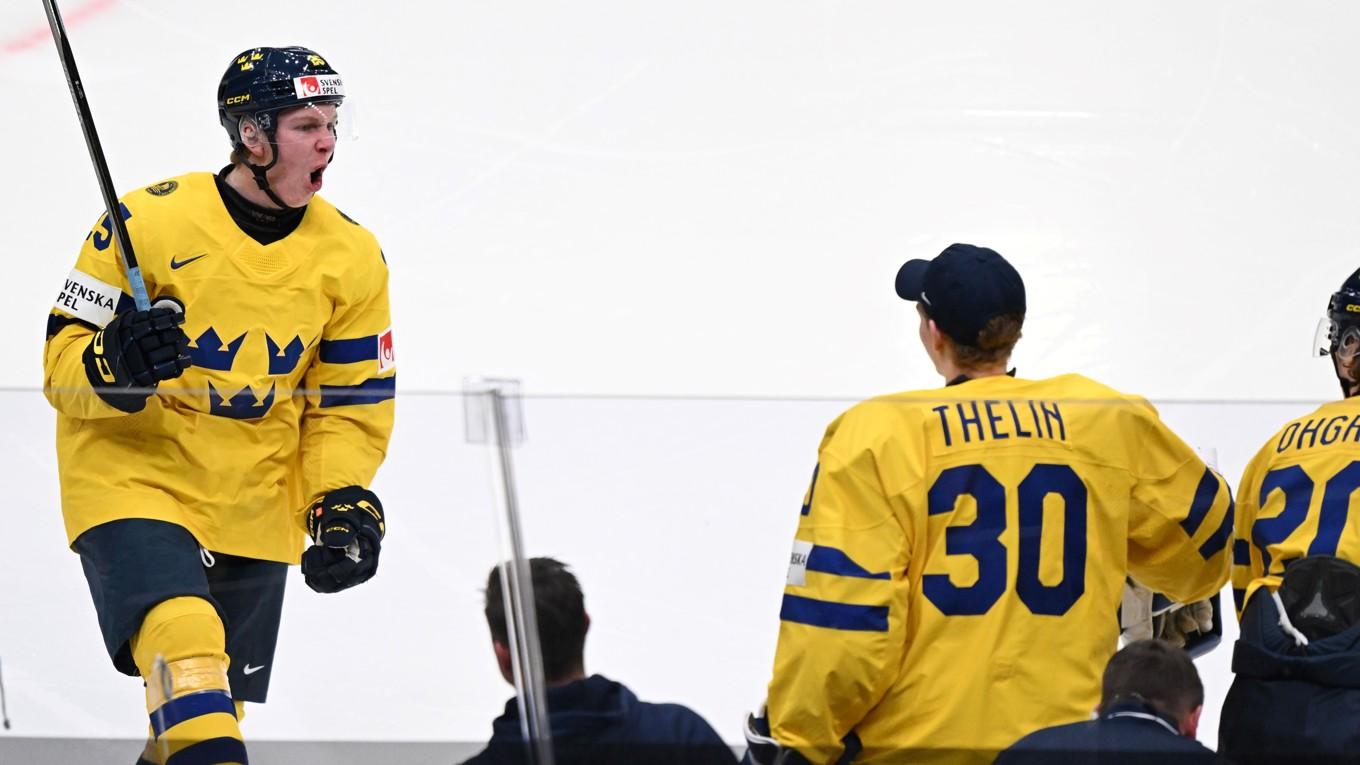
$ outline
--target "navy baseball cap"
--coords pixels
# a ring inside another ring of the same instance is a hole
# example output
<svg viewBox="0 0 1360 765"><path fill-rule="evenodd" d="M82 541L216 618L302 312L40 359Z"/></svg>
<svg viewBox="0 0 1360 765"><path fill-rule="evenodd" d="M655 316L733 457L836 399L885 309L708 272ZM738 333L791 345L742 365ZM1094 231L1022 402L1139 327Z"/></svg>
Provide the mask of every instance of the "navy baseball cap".
<svg viewBox="0 0 1360 765"><path fill-rule="evenodd" d="M896 292L903 299L921 303L926 313L944 333L960 344L976 347L979 334L990 319L1007 314L1025 314L1026 306L1024 284L1017 270L994 250L967 244L952 244L932 260L913 259L900 268L896 278Z"/></svg>

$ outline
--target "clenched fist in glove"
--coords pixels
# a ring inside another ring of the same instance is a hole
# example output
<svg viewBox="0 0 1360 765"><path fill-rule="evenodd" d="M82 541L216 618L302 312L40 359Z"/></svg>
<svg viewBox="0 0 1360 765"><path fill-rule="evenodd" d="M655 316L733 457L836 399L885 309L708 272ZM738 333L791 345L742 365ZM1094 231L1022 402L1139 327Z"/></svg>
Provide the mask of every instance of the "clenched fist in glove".
<svg viewBox="0 0 1360 765"><path fill-rule="evenodd" d="M385 535L385 522L381 503L373 492L358 486L349 486L328 492L308 509L307 522L308 533L314 543L302 556L301 567L306 583L317 593L334 593L365 582L376 573L382 539Z"/></svg>
<svg viewBox="0 0 1360 765"><path fill-rule="evenodd" d="M182 310L173 300L163 300L149 310L125 312L116 316L93 337L83 356L87 376L97 395L108 404L124 412L133 413L141 411L159 382L179 377L192 364L188 352L188 338L181 328L185 318Z"/></svg>

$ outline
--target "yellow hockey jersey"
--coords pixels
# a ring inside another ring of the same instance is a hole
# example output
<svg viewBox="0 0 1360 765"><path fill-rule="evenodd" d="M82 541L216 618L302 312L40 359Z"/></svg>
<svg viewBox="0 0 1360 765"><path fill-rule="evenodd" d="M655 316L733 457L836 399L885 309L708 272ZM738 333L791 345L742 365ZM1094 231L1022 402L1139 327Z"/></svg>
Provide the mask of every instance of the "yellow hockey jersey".
<svg viewBox="0 0 1360 765"><path fill-rule="evenodd" d="M999 750L1039 727L1088 719L1099 700L1102 671L1118 644L1117 614L1126 573L1181 602L1203 599L1219 591L1227 580L1232 501L1226 483L1161 422L1151 404L1076 375L1033 381L1001 376L981 378L943 389L899 394L861 402L830 424L819 449L819 462L802 508L785 590L768 710L773 737L819 764L837 761L844 741L864 747L854 762L989 762Z"/></svg>
<svg viewBox="0 0 1360 765"><path fill-rule="evenodd" d="M116 252L107 214L90 233L49 317L44 363L46 396L58 412L57 442L63 513L69 542L91 527L120 518L148 518L180 524L210 551L297 564L304 541L304 505L333 487L369 484L383 459L393 423L395 371L384 257L374 236L319 197L313 197L295 231L266 246L246 235L231 218L209 173L193 173L124 195L121 209L151 298L174 297L183 303L193 365L178 379L161 383L143 411L129 415L105 403L92 391L81 358L95 331L132 305L127 279Z"/></svg>
<svg viewBox="0 0 1360 765"><path fill-rule="evenodd" d="M1272 591L1281 584L1285 563L1309 555L1333 555L1360 566L1360 513L1352 513L1360 483L1360 399L1349 398L1323 405L1314 412L1285 424L1260 450L1246 468L1239 489L1233 548L1232 589L1239 614L1253 594L1263 586Z"/></svg>

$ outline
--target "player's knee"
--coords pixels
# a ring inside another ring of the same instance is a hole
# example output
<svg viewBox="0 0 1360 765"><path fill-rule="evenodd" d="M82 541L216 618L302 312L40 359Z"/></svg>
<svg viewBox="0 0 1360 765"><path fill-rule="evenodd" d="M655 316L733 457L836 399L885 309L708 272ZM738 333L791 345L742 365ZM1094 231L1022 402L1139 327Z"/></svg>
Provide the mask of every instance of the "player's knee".
<svg viewBox="0 0 1360 765"><path fill-rule="evenodd" d="M146 681L148 712L153 713L152 726L156 725L155 715L162 706L182 697L207 691L216 692L221 698L214 704L223 712L235 715L227 675L228 658L225 652L225 628L214 607L204 599L196 597L180 597L163 601L148 611L139 630L131 642L133 658Z"/></svg>
<svg viewBox="0 0 1360 765"><path fill-rule="evenodd" d="M178 597L161 602L146 613L140 628L130 642L134 661L145 679L151 678L158 656L168 664L187 659L204 658L220 659L224 673L227 660L225 649L225 628L215 608L207 601L198 597Z"/></svg>

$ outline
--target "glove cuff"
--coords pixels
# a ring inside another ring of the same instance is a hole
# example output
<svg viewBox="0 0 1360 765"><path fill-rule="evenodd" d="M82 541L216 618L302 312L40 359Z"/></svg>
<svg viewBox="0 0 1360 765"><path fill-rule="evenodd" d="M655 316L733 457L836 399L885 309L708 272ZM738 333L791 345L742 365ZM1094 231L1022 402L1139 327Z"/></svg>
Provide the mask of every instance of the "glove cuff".
<svg viewBox="0 0 1360 765"><path fill-rule="evenodd" d="M96 341L101 339L102 330L85 349L82 358L87 377L95 394L108 405L125 413L134 414L143 410L150 395L150 391L133 391L117 385L115 373L109 360L106 356L94 352Z"/></svg>
<svg viewBox="0 0 1360 765"><path fill-rule="evenodd" d="M327 523L342 519L353 527L356 532L365 533L380 542L385 535L385 519L381 502L373 492L360 486L352 485L328 491L320 498L312 502L307 513L307 535L314 540Z"/></svg>

